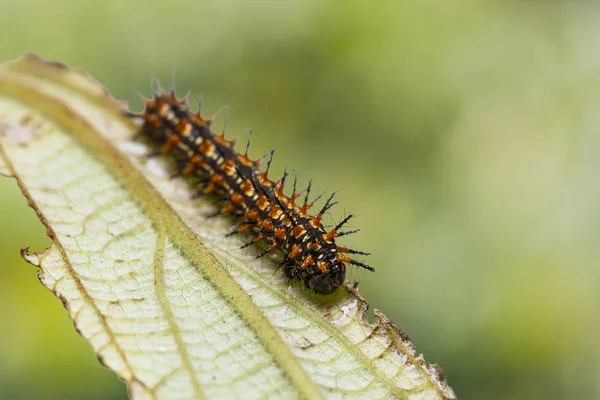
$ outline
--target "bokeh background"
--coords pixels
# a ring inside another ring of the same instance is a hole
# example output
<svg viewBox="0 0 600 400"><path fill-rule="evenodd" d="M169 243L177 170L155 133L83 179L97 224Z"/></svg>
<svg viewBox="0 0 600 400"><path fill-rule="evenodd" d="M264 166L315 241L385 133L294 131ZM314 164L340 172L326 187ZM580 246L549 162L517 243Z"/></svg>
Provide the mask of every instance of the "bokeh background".
<svg viewBox="0 0 600 400"><path fill-rule="evenodd" d="M377 273L352 272L370 306L381 308L412 336L419 352L442 366L460 399L600 399L599 303L600 299L600 8L592 1L473 1L468 0L370 1L298 0L292 1L170 1L166 2L2 0L0 4L0 61L13 59L28 50L87 70L119 99L128 99L136 111L142 107L135 90L149 94L150 78L155 74L168 86L174 68L181 93L191 88L193 100L204 94L204 108L209 114L230 103L229 136L245 139L244 128L254 128L252 155L257 156L277 147L276 168L281 171L284 164L297 169L302 179L313 178L316 189L342 191L333 219L351 211L362 232L346 242L374 254L368 260ZM37 282L35 269L20 259L18 249L24 244L41 251L50 241L12 179L0 179L0 399L126 399L124 384L98 363L88 344L77 335L60 302Z"/></svg>

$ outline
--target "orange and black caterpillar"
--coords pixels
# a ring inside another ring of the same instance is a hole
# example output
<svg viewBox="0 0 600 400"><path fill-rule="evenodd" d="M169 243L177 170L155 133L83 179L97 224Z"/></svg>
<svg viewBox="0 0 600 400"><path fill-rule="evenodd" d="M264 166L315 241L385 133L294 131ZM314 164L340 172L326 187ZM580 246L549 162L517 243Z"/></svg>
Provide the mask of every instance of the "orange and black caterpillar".
<svg viewBox="0 0 600 400"><path fill-rule="evenodd" d="M278 250L282 257L277 268L283 268L287 278L300 280L317 294L331 294L344 282L347 264L358 266L374 272L372 267L351 258L346 254L369 254L336 245L335 239L358 231L339 231L353 215L349 215L331 230L326 230L322 223L322 216L335 204L332 193L318 213L312 215L308 212L316 200L309 203L310 183L306 191L303 204L299 206L295 203L301 193L296 191L296 180L290 197L283 193L288 172L275 182L268 178L273 151L264 171L260 167L260 159L253 161L248 156L249 141L244 154L234 151L235 141L225 139L224 134L216 135L209 129L213 119L205 120L200 116L200 104L197 112L193 113L186 98L178 99L173 88L169 93L160 88L156 93L153 88L153 98L143 98L146 107L142 113L127 113L130 117L142 120L141 134L161 146L161 153L174 153L182 175L197 174L203 183L202 193L215 195L222 199L222 206L218 213L236 216L242 220L231 232L250 231L254 239L244 247L263 241L266 248L256 257L261 257L272 251Z"/></svg>

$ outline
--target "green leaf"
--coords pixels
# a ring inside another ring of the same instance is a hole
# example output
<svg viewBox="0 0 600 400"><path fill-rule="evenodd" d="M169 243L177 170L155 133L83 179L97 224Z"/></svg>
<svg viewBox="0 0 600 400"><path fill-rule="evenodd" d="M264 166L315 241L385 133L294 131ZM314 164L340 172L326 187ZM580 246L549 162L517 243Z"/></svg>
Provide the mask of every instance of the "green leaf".
<svg viewBox="0 0 600 400"><path fill-rule="evenodd" d="M440 369L415 354L409 337L377 309L374 324L366 320L367 303L359 296L356 284L348 283L333 296L315 296L298 285L290 286L281 273L273 273L272 265L240 250L238 240L224 238L230 223L225 218L206 219L211 205L204 199L195 199L187 181L168 178L174 167L168 160L144 157L149 150L132 138L137 128L121 114L124 106L116 103L102 86L82 72L29 54L0 66L0 174L14 177L26 198L45 226L52 243L43 253L31 253L23 247L24 258L40 269L40 281L63 302L78 331L90 342L99 359L125 381L133 398L177 399L182 398L366 398L455 399Z"/></svg>

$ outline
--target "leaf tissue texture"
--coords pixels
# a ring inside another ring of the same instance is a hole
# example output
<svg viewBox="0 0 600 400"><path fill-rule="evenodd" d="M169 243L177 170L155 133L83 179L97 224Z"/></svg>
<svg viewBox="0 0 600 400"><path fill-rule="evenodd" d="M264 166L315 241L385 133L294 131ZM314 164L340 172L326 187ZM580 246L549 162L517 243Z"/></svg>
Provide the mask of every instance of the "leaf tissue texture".
<svg viewBox="0 0 600 400"><path fill-rule="evenodd" d="M176 167L167 159L146 156L152 151L133 138L138 128L122 114L125 106L114 101L107 91L82 71L29 54L17 60L0 65L0 174L13 177L45 226L52 243L42 254L21 249L26 260L40 269L40 281L63 302L79 333L90 342L99 359L125 382L133 399L272 398L455 399L440 368L417 356L408 336L377 309L374 324L366 320L367 303L359 296L356 284L347 283L332 296L316 296L299 285L289 285L282 273L274 273L270 260L255 260L252 251L241 251L239 239L224 238L232 222L224 218L206 218L213 210L209 200L193 196L195 190L183 179L170 179Z"/></svg>

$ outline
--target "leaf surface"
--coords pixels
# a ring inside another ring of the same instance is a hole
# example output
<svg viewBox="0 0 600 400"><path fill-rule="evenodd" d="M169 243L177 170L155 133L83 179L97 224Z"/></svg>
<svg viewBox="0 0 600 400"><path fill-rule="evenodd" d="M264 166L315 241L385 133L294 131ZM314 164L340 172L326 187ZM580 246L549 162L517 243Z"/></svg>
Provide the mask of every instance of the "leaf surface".
<svg viewBox="0 0 600 400"><path fill-rule="evenodd" d="M206 219L213 210L207 199L196 199L188 181L169 178L175 168L167 159L146 157L150 150L133 138L137 128L121 114L125 106L114 101L101 85L82 72L29 54L0 66L0 174L13 177L45 226L53 244L41 254L21 250L26 260L40 268L40 281L63 301L78 331L90 342L99 359L127 383L132 398L180 399L189 398L364 398L455 399L440 369L415 354L410 338L377 309L374 324L366 320L367 303L359 296L356 285L351 282L332 296L315 296L298 285L290 285L268 260L255 260L252 251L241 251L238 239L224 238L232 222L224 218Z"/></svg>

